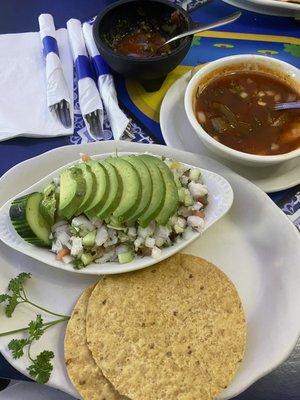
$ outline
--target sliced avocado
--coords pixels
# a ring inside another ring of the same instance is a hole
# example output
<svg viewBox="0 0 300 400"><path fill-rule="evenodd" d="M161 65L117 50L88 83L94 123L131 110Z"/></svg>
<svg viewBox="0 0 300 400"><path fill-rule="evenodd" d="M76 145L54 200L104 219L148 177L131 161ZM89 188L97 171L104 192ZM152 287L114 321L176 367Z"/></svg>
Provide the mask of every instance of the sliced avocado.
<svg viewBox="0 0 300 400"><path fill-rule="evenodd" d="M178 190L177 189L173 174L167 165L160 158L153 156L149 155L145 155L144 158L151 159L157 166L160 170L165 184L166 190L164 202L163 206L159 213L155 219L159 225L166 225L170 217L174 215L178 208L179 204Z"/></svg>
<svg viewBox="0 0 300 400"><path fill-rule="evenodd" d="M93 200L89 206L84 212L88 217L92 217L96 216L103 206L105 202L108 195L108 178L107 173L103 166L98 162L94 160L90 160L86 162L90 167L95 176L97 185Z"/></svg>
<svg viewBox="0 0 300 400"><path fill-rule="evenodd" d="M96 178L93 172L92 171L90 166L85 163L78 163L78 168L82 170L83 177L85 181L86 185L86 190L84 198L79 208L76 213L76 215L80 215L81 214L87 209L88 209L92 202L94 198L97 189L97 185Z"/></svg>
<svg viewBox="0 0 300 400"><path fill-rule="evenodd" d="M165 198L166 187L160 170L152 158L153 157L146 157L146 155L141 155L136 157L140 158L146 165L150 173L152 182L152 194L150 202L148 208L144 212L138 219L139 222L142 227L146 227L152 220L156 218L163 206Z"/></svg>
<svg viewBox="0 0 300 400"><path fill-rule="evenodd" d="M122 185L122 181L115 167L109 163L105 161L101 161L101 164L105 169L108 175L109 189L108 195L106 201L101 209L97 215L98 218L103 219L107 217L114 212L119 204L122 194L123 187Z"/></svg>
<svg viewBox="0 0 300 400"><path fill-rule="evenodd" d="M44 190L42 199L40 203L40 212L43 217L50 227L51 226L52 226L54 222L55 214L57 207L56 191L56 187L54 183L50 183Z"/></svg>
<svg viewBox="0 0 300 400"><path fill-rule="evenodd" d="M138 157L133 155L131 156L125 156L121 158L131 163L130 164L134 167L138 174L140 178L141 184L141 197L140 202L135 212L132 216L127 222L131 223L137 220L149 206L151 200L152 190L152 182L150 173L145 163Z"/></svg>
<svg viewBox="0 0 300 400"><path fill-rule="evenodd" d="M59 206L59 214L69 220L76 212L78 208L81 204L85 195L85 190L86 184L84 179L82 173L81 169L74 167L68 169L61 172L60 177L60 183Z"/></svg>
<svg viewBox="0 0 300 400"><path fill-rule="evenodd" d="M118 205L112 215L120 222L123 222L130 218L135 212L138 205L139 205L141 194L141 184L140 179L134 167L128 162L121 158L117 157L113 157L106 160L106 161L115 167L121 179L123 188L121 197Z"/></svg>

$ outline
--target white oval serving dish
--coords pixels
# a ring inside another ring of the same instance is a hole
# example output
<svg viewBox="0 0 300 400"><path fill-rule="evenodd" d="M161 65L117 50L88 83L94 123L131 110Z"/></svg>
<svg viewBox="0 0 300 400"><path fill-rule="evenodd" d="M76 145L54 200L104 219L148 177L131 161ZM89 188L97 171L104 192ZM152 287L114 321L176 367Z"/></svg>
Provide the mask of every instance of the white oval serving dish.
<svg viewBox="0 0 300 400"><path fill-rule="evenodd" d="M54 171L50 174L5 203L0 210L0 237L3 242L14 249L43 263L53 267L72 272L83 274L114 274L137 270L154 264L168 257L181 250L200 236L200 232L193 232L188 239L163 249L160 258L146 257L137 257L131 263L122 264L115 262L108 262L100 264L93 263L85 268L79 270L75 270L72 265L56 260L55 254L48 249L32 245L28 243L20 237L12 226L9 215L9 210L13 199L37 191L41 191L51 182L53 178L58 177L61 170L78 162L80 160L76 160ZM201 168L203 183L207 186L209 195L209 203L205 210L205 224L204 231L221 218L231 207L233 200L233 192L230 185L224 178L219 175ZM103 159L109 157L113 153L107 153L99 155L93 156L94 159ZM119 152L118 155L133 154L127 153Z"/></svg>

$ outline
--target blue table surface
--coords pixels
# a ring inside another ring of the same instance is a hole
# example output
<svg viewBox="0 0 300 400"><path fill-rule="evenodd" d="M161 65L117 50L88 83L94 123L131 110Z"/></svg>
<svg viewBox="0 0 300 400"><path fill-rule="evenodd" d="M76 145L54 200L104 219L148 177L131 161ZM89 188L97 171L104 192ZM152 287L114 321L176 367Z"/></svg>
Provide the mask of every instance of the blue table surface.
<svg viewBox="0 0 300 400"><path fill-rule="evenodd" d="M107 0L61 0L57 1L49 0L1 0L0 17L0 34L33 31L38 31L37 18L42 13L51 13L54 17L57 28L65 26L67 20L72 17L84 21L95 15L111 1ZM239 400L300 400L300 342L288 360L271 373L258 381L242 394L235 398ZM56 147L62 146L69 143L67 138L55 138L43 139L42 143L34 139L24 138L19 138L0 143L0 176L14 165L24 160L35 156ZM287 19L256 14L244 11L242 18L229 29L233 31L247 33L259 33L298 37L300 36L300 26L297 22ZM213 0L203 8L203 14L198 18L198 22L206 22L226 14L234 9L218 0ZM27 379L8 364L0 354L0 377L11 379ZM287 196L289 192L280 192L273 196L273 200L279 200Z"/></svg>

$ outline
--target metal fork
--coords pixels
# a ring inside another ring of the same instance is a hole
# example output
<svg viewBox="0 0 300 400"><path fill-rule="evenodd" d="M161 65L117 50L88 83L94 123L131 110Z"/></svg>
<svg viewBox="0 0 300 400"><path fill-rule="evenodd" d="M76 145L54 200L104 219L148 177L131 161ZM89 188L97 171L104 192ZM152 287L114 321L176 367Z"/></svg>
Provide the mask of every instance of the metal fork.
<svg viewBox="0 0 300 400"><path fill-rule="evenodd" d="M69 103L65 100L61 100L60 102L53 105L49 107L50 111L50 112L54 112L58 119L62 124L65 128L70 128L72 124L70 112L70 107Z"/></svg>
<svg viewBox="0 0 300 400"><path fill-rule="evenodd" d="M135 137L135 136L132 132L133 125L131 120L130 120L125 129L125 131L124 131L122 136L121 139L126 140L132 141Z"/></svg>
<svg viewBox="0 0 300 400"><path fill-rule="evenodd" d="M91 135L96 139L99 139L101 136L103 131L102 128L100 121L100 114L99 116L100 110L96 110L84 116L89 125Z"/></svg>

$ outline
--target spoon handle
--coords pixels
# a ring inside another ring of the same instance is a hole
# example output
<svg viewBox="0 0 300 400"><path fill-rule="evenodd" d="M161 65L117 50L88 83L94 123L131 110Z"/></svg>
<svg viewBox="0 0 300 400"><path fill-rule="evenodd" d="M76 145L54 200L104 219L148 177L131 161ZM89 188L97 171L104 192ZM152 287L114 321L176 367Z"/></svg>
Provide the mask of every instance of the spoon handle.
<svg viewBox="0 0 300 400"><path fill-rule="evenodd" d="M300 101L297 101L295 102L279 103L275 104L274 109L277 110L281 110L296 109L300 109Z"/></svg>
<svg viewBox="0 0 300 400"><path fill-rule="evenodd" d="M194 34L199 32L204 31L218 27L228 24L234 21L240 17L241 16L241 12L236 12L224 18L223 18L205 25L198 25L194 28L188 31L178 35L170 39L163 44L163 46L167 44L187 36L194 35Z"/></svg>

